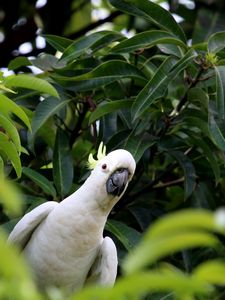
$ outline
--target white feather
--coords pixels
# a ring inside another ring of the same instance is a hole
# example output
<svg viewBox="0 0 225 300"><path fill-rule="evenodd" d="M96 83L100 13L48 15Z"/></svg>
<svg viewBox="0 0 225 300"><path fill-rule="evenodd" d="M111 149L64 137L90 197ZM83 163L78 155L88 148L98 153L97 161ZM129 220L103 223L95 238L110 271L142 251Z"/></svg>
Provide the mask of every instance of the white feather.
<svg viewBox="0 0 225 300"><path fill-rule="evenodd" d="M106 188L106 184L107 180L112 173L119 168L127 168L130 174L129 181L131 180L135 170L135 162L131 154L124 150L117 150L110 153L99 162L86 181L75 193L68 197L60 203L48 202L38 207L23 217L13 230L9 237L9 242L19 244L23 249L24 253L33 273L34 279L41 290L51 286L59 287L69 292L77 291L83 287L87 281L105 285L112 285L116 279L117 261L116 249L112 240L108 238L103 239L103 232L107 217L112 208L122 195L116 196L107 193ZM103 164L108 167L102 168Z"/></svg>

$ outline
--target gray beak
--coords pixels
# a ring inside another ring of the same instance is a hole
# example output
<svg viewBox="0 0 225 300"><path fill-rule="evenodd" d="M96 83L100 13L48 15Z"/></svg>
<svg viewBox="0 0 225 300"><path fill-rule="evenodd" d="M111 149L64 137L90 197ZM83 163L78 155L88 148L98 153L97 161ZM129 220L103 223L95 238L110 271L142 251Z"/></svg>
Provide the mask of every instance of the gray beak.
<svg viewBox="0 0 225 300"><path fill-rule="evenodd" d="M120 196L124 190L128 181L129 177L129 173L128 169L122 168L117 170L109 177L109 178L106 183L106 189L108 194L111 194L115 196Z"/></svg>

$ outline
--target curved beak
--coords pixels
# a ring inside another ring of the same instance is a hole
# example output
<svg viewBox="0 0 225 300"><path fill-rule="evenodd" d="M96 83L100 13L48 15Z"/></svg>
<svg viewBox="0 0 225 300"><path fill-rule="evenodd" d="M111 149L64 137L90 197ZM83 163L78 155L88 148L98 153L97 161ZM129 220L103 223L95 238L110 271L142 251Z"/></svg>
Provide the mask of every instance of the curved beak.
<svg viewBox="0 0 225 300"><path fill-rule="evenodd" d="M115 196L120 196L124 190L127 184L129 177L129 173L128 169L122 168L117 170L109 177L109 178L106 183L106 189L108 194L111 194Z"/></svg>

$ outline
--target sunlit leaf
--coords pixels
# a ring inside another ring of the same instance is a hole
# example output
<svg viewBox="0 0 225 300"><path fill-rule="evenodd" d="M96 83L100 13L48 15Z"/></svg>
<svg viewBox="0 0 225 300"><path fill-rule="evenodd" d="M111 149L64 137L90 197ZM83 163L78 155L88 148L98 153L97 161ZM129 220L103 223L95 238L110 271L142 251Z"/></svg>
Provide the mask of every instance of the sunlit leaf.
<svg viewBox="0 0 225 300"><path fill-rule="evenodd" d="M10 99L4 95L1 94L0 97L0 110L2 114L10 118L10 117L12 113L16 115L19 119L21 119L26 126L30 129L31 128L30 123L30 121L28 117L21 107L15 103Z"/></svg>
<svg viewBox="0 0 225 300"><path fill-rule="evenodd" d="M45 93L50 95L52 96L59 97L58 93L54 87L47 81L43 79L38 78L32 75L19 74L17 75L11 75L5 78L4 83L6 86L7 87L17 87L24 88L28 89L35 90L41 93Z"/></svg>
<svg viewBox="0 0 225 300"><path fill-rule="evenodd" d="M225 264L223 260L210 260L212 261L207 261L201 264L194 270L193 274L193 278L197 278L205 281L211 284L219 285L224 286L225 284L225 275L224 277L225 271Z"/></svg>
<svg viewBox="0 0 225 300"><path fill-rule="evenodd" d="M112 48L111 52L125 53L129 52L133 52L139 49L148 48L158 44L175 44L185 49L186 49L187 46L180 40L176 38L170 33L166 31L154 30L150 31L148 31L137 34L133 37L124 41L120 42L119 44Z"/></svg>
<svg viewBox="0 0 225 300"><path fill-rule="evenodd" d="M19 154L17 151L15 144L10 141L9 141L8 137L4 133L0 132L0 149L6 154L8 158L11 162L15 170L18 177L20 177L22 169Z"/></svg>
<svg viewBox="0 0 225 300"><path fill-rule="evenodd" d="M22 211L22 207L23 203L22 199L22 195L21 195L19 190L11 183L7 180L3 179L2 175L1 177L0 175L0 191L1 189L0 201L3 206L5 212L10 215L14 216L15 215L19 215ZM1 161L1 157L0 159Z"/></svg>
<svg viewBox="0 0 225 300"><path fill-rule="evenodd" d="M186 39L184 33L181 28L176 22L175 20L170 13L159 5L153 2L146 0L138 1L140 0L110 0L110 3L117 8L129 14L141 17L146 19L151 22L158 27L170 32L180 39L181 39L184 43Z"/></svg>
<svg viewBox="0 0 225 300"><path fill-rule="evenodd" d="M18 152L20 153L21 149L20 138L17 130L13 123L10 120L0 113L0 127L4 128L4 129L9 136L12 141L15 145Z"/></svg>
<svg viewBox="0 0 225 300"><path fill-rule="evenodd" d="M214 218L212 213L206 210L202 209L187 209L183 210L169 214L165 217L154 223L146 234L146 237L152 238L156 238L166 236L171 236L175 232L185 231L190 230L201 230L212 231L215 229Z"/></svg>
<svg viewBox="0 0 225 300"><path fill-rule="evenodd" d="M140 270L173 253L187 249L199 247L218 247L219 243L216 237L209 233L194 230L192 231L185 231L175 232L169 236L167 235L162 237L150 238L143 239L134 251L130 253L125 260L123 268L126 273L129 274L136 272Z"/></svg>

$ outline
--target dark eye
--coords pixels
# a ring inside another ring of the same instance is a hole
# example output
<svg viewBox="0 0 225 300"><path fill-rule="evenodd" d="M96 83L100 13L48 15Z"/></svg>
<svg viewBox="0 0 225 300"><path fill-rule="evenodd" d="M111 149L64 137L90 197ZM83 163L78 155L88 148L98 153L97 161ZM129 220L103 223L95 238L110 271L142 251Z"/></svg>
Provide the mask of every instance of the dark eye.
<svg viewBox="0 0 225 300"><path fill-rule="evenodd" d="M103 164L102 167L103 170L106 170L107 166L106 164Z"/></svg>

